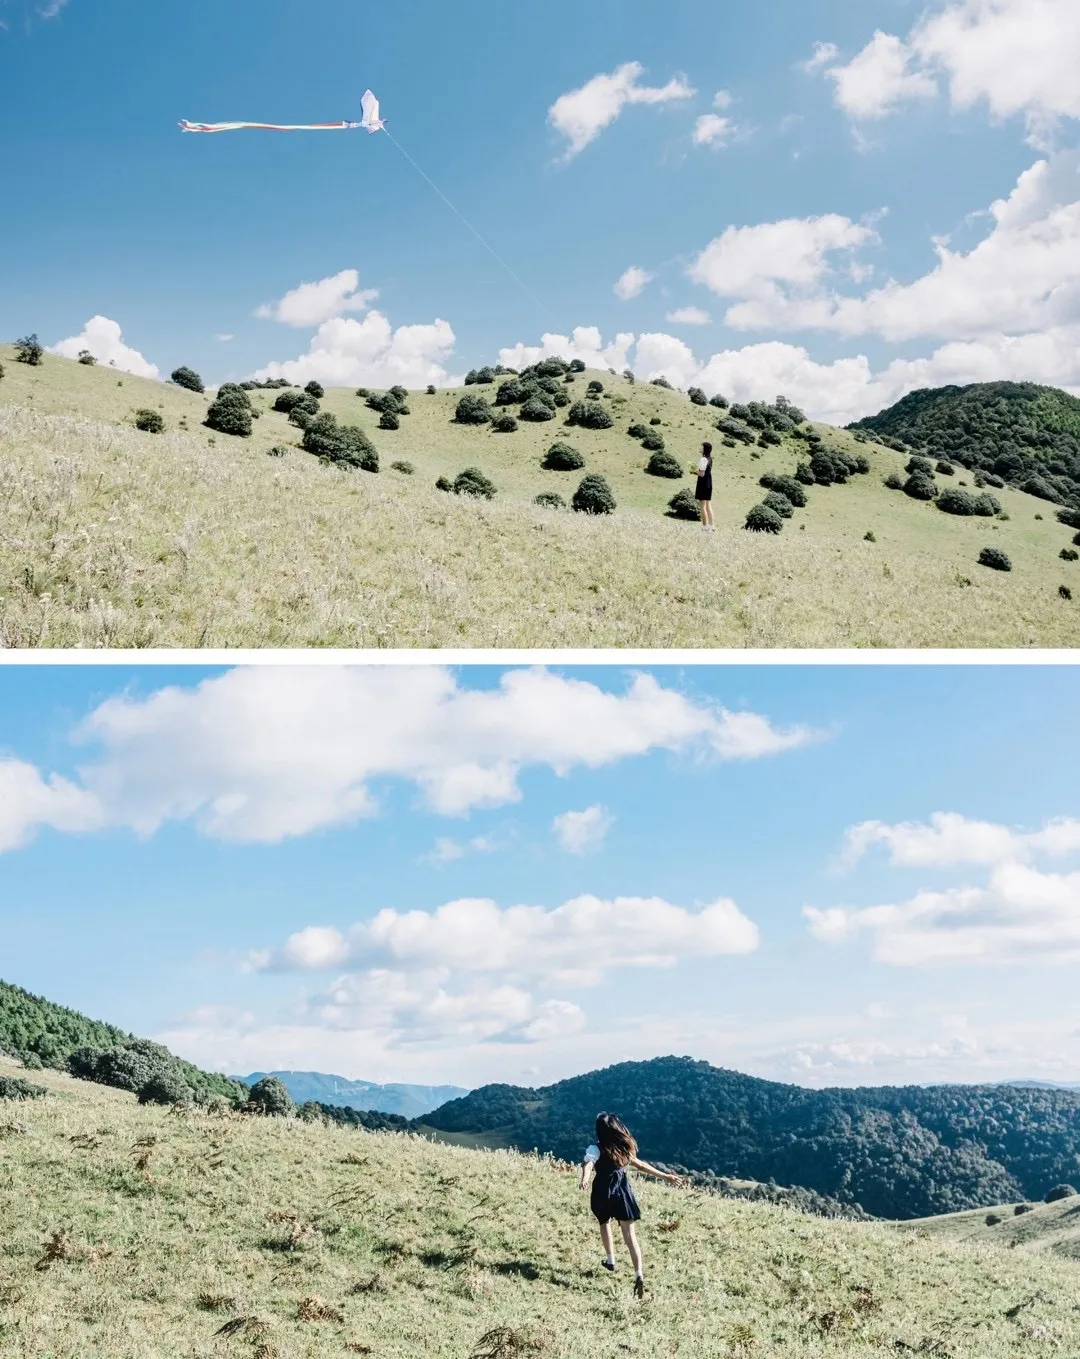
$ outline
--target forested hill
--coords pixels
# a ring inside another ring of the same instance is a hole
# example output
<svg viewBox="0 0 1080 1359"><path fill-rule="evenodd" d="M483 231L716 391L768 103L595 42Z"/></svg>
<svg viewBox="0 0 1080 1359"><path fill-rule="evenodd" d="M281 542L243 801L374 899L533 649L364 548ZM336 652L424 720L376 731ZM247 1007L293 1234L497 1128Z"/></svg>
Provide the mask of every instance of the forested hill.
<svg viewBox="0 0 1080 1359"><path fill-rule="evenodd" d="M18 1058L29 1066L71 1070L74 1074L137 1092L149 1081L171 1073L178 1083L177 1092L184 1089L203 1102L219 1097L235 1104L246 1099L246 1088L222 1075L204 1071L174 1056L164 1047L39 997L0 979L0 1053Z"/></svg>
<svg viewBox="0 0 1080 1359"><path fill-rule="evenodd" d="M902 441L908 447L931 458L946 460L1002 480L1044 500L1080 508L1080 399L1058 389L1028 383L998 382L917 390L880 414L849 425L850 430L860 430Z"/></svg>
<svg viewBox="0 0 1080 1359"><path fill-rule="evenodd" d="M636 1134L646 1158L726 1175L807 1187L885 1218L913 1218L1039 1197L1061 1181L1075 1181L1080 1171L1080 1092L1005 1086L944 1086L813 1090L754 1078L687 1058L668 1057L640 1063L624 1063L536 1090L499 1084L483 1087L423 1118L427 1126L443 1131L498 1135L498 1141L576 1161L591 1138L594 1118L602 1109L619 1113Z"/></svg>

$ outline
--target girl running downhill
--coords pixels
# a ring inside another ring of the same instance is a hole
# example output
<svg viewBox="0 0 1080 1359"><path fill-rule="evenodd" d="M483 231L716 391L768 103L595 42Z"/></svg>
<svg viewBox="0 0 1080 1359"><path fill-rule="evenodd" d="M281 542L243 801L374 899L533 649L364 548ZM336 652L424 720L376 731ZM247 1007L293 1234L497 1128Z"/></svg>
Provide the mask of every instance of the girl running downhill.
<svg viewBox="0 0 1080 1359"><path fill-rule="evenodd" d="M639 1298L644 1297L644 1281L641 1252L634 1226L641 1216L640 1209L627 1173L632 1168L676 1185L683 1183L678 1177L661 1171L639 1159L637 1143L620 1118L611 1113L601 1113L596 1119L596 1143L586 1150L582 1166L579 1188L584 1192L592 1176L590 1207L599 1224L605 1255L602 1266L614 1274L616 1268L611 1225L613 1220L618 1221L635 1270L634 1293Z"/></svg>

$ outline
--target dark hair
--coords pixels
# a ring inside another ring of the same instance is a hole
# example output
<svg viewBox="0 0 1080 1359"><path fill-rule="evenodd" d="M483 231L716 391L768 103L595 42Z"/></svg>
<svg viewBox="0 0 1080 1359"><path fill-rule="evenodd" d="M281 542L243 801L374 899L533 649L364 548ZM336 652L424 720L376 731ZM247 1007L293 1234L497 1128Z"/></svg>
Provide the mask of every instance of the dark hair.
<svg viewBox="0 0 1080 1359"><path fill-rule="evenodd" d="M711 443L705 442L703 445L703 455L707 457L711 466L713 458L713 447Z"/></svg>
<svg viewBox="0 0 1080 1359"><path fill-rule="evenodd" d="M638 1149L636 1141L620 1118L616 1115L609 1113L602 1113L597 1116L596 1125L596 1136L599 1147L609 1160L620 1166L627 1166L636 1155Z"/></svg>

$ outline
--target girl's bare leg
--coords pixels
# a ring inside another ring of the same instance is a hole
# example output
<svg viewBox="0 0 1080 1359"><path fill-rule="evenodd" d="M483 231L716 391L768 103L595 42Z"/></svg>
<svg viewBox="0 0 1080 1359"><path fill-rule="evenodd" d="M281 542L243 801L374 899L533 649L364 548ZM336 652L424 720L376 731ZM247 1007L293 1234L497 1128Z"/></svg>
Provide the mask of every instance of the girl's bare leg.
<svg viewBox="0 0 1080 1359"><path fill-rule="evenodd" d="M708 502L703 501L699 501L699 510L701 523L703 528L707 527L708 523Z"/></svg>
<svg viewBox="0 0 1080 1359"><path fill-rule="evenodd" d="M606 1258L613 1262L614 1260L614 1247L612 1235L611 1222L599 1223L599 1227Z"/></svg>
<svg viewBox="0 0 1080 1359"><path fill-rule="evenodd" d="M714 522L713 511L711 502L706 502L705 506L706 516L706 520L709 527L714 527Z"/></svg>
<svg viewBox="0 0 1080 1359"><path fill-rule="evenodd" d="M641 1250L636 1237L635 1224L631 1221L620 1222L623 1238L631 1257L635 1272L635 1276L640 1279L643 1275Z"/></svg>

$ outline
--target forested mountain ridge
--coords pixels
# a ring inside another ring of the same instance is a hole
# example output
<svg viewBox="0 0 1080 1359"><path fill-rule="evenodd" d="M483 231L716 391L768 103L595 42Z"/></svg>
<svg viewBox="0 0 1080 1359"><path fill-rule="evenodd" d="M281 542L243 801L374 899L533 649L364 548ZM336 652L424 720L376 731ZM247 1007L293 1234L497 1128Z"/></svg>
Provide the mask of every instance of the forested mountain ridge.
<svg viewBox="0 0 1080 1359"><path fill-rule="evenodd" d="M973 471L996 476L1030 494L1059 504L1080 507L1080 399L1060 390L1031 383L997 382L916 390L877 415L855 422L847 427L899 440L917 453L954 462Z"/></svg>
<svg viewBox="0 0 1080 1359"><path fill-rule="evenodd" d="M392 1083L382 1085L319 1072L275 1070L270 1072L262 1071L232 1078L250 1087L269 1074L281 1079L297 1106L311 1101L324 1105L399 1115L406 1119L419 1117L449 1101L467 1094L467 1089L452 1085L427 1085Z"/></svg>
<svg viewBox="0 0 1080 1359"><path fill-rule="evenodd" d="M107 1023L94 1020L72 1009L53 1003L0 979L0 1053L16 1057L31 1067L50 1067L138 1091L138 1081L158 1076L169 1069L194 1096L204 1102L218 1097L235 1104L246 1099L246 1088L219 1073L207 1072L171 1054L167 1049ZM99 1060L105 1055L125 1055L117 1060Z"/></svg>
<svg viewBox="0 0 1080 1359"><path fill-rule="evenodd" d="M877 1217L921 1217L1042 1196L1057 1182L1075 1180L1080 1170L1080 1093L1029 1087L961 1086L811 1089L754 1078L687 1058L668 1057L640 1063L624 1063L535 1090L499 1084L481 1088L423 1118L426 1126L450 1132L495 1133L507 1144L572 1160L580 1157L599 1110L619 1112L634 1131L647 1158L723 1175L797 1185L863 1208Z"/></svg>

